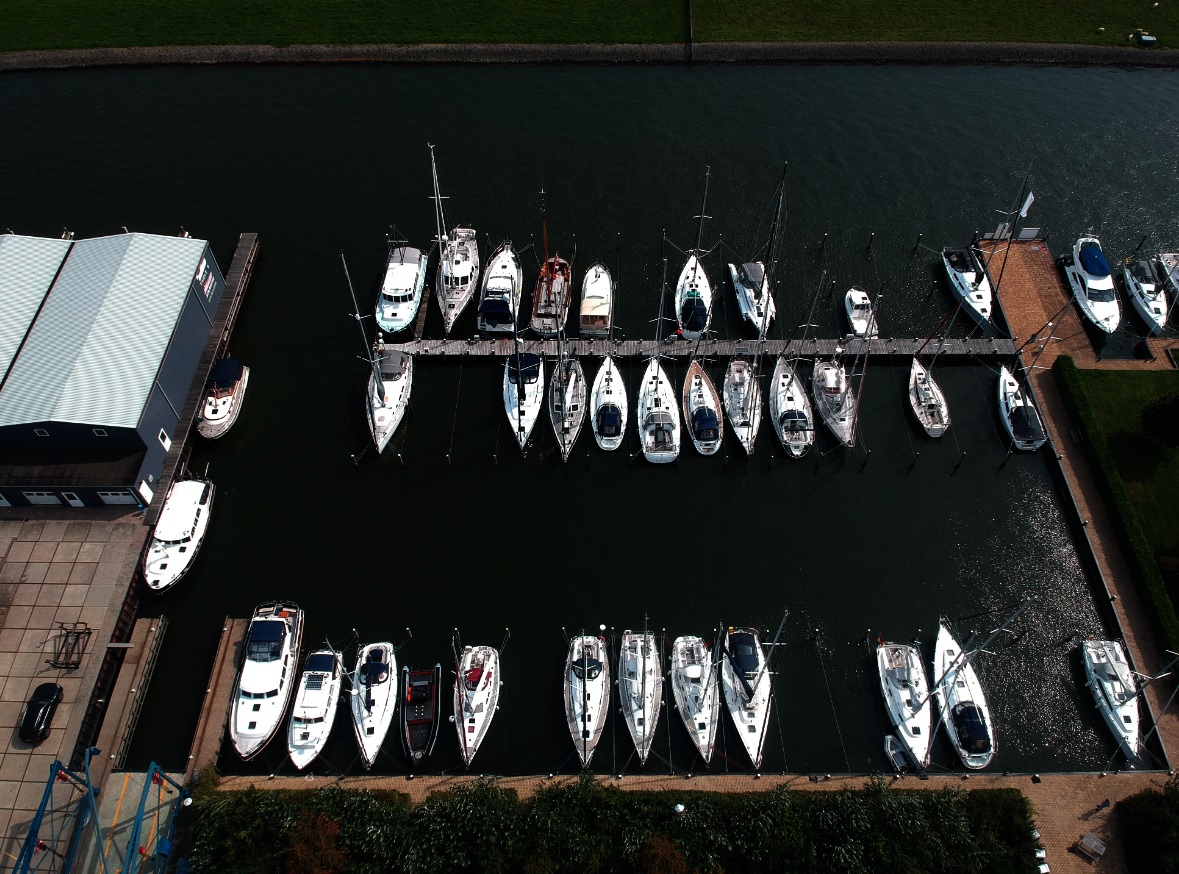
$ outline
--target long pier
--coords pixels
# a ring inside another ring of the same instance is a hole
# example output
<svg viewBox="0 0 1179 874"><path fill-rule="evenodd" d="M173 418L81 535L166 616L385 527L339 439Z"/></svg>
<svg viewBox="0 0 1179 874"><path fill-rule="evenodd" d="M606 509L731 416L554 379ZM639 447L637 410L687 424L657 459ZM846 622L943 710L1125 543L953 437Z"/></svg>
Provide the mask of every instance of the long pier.
<svg viewBox="0 0 1179 874"><path fill-rule="evenodd" d="M641 340L577 339L565 341L566 354L604 357L608 354L617 357L689 357L693 355L729 357L756 354L793 357L828 357L836 354L910 358L924 345L924 354L943 358L1011 357L1017 352L1016 341L1009 338L944 339L910 338L864 338L779 340L729 339L705 340L699 343L677 340L673 337L665 341ZM380 353L398 351L414 355L437 357L460 357L465 356L506 357L515 351L513 339L509 336L495 339L473 338L469 339L415 340L403 343L386 343L379 346ZM558 340L520 339L519 345L522 352L554 357L558 355Z"/></svg>

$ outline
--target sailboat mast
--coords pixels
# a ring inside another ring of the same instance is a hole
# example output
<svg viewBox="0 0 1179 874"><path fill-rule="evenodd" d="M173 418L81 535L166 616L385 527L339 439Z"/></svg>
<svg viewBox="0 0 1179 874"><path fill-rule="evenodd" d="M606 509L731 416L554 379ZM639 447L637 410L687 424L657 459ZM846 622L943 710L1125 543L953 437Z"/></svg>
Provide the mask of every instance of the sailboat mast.
<svg viewBox="0 0 1179 874"><path fill-rule="evenodd" d="M432 175L434 194L433 198L436 206L436 214L437 236L440 247L444 246L447 240L444 229L445 227L445 220L439 183L436 167L433 144L428 144L431 153Z"/></svg>
<svg viewBox="0 0 1179 874"><path fill-rule="evenodd" d="M776 264L776 253L775 248L777 229L781 216L784 200L785 178L788 164L784 162L782 174L778 189L778 201L774 217L771 224L767 249L766 279L767 293L772 300L773 292L773 275ZM769 310L768 304L763 302L763 310L762 323L759 329L759 341L764 339L767 331Z"/></svg>
<svg viewBox="0 0 1179 874"><path fill-rule="evenodd" d="M362 323L358 303L343 251L340 252L341 260L355 311L355 319L362 338L362 344L375 381L375 386L380 388L383 396L383 381L381 377L377 358L369 345L366 333ZM371 397L368 404L371 417Z"/></svg>
<svg viewBox="0 0 1179 874"><path fill-rule="evenodd" d="M984 649L1000 634L1031 606L1037 599L1035 595L1027 596L1018 609L985 639L982 644L974 648L968 653L963 649L934 685L929 690L927 695L920 701L921 705L941 688L950 674L959 669L973 658L974 653Z"/></svg>
<svg viewBox="0 0 1179 874"><path fill-rule="evenodd" d="M1031 165L1030 163L1028 169L1022 182L1011 212L1008 224L1008 235L1007 246L1004 252L1004 259L993 292L997 296L1003 276L1011 246L1015 238L1015 230L1018 223L1016 217L1019 211L1021 202L1024 196L1024 191L1030 179Z"/></svg>

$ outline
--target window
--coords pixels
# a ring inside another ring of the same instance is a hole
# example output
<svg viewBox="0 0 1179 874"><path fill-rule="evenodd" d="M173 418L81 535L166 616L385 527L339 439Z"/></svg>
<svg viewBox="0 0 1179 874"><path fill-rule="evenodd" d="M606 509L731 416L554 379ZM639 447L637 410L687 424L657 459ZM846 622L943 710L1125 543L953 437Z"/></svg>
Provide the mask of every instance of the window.
<svg viewBox="0 0 1179 874"><path fill-rule="evenodd" d="M100 428L92 429L94 435L98 437L107 437L108 435L107 430Z"/></svg>
<svg viewBox="0 0 1179 874"><path fill-rule="evenodd" d="M48 437L49 433L46 429L36 428L34 430L35 435L39 437Z"/></svg>
<svg viewBox="0 0 1179 874"><path fill-rule="evenodd" d="M166 451L170 451L172 442L164 429L160 429L158 436L159 441Z"/></svg>

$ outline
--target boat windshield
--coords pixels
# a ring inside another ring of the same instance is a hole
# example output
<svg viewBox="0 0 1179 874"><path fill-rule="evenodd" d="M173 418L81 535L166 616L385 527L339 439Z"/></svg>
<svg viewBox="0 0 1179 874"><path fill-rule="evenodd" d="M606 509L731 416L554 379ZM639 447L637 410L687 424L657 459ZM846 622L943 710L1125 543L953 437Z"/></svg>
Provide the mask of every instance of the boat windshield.
<svg viewBox="0 0 1179 874"><path fill-rule="evenodd" d="M247 648L247 659L256 662L268 662L280 660L282 652L282 644L287 632L287 628L285 622L269 620L252 622Z"/></svg>
<svg viewBox="0 0 1179 874"><path fill-rule="evenodd" d="M1087 294L1089 300L1095 302L1111 302L1115 300L1115 293L1112 286L1109 288L1102 288L1088 287Z"/></svg>
<svg viewBox="0 0 1179 874"><path fill-rule="evenodd" d="M602 668L602 664L599 660L592 658L583 658L573 662L571 667L574 674L578 679L585 680L594 680L601 674Z"/></svg>
<svg viewBox="0 0 1179 874"><path fill-rule="evenodd" d="M977 706L972 703L963 703L956 706L951 714L959 745L969 754L985 754L990 752L992 747L991 739L981 713Z"/></svg>

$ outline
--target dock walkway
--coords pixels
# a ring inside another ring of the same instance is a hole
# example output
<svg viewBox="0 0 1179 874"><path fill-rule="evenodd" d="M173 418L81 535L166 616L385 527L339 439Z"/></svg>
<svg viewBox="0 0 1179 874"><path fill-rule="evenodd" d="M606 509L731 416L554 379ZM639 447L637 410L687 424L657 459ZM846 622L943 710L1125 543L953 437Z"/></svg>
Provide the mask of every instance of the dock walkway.
<svg viewBox="0 0 1179 874"><path fill-rule="evenodd" d="M215 765L225 733L236 675L236 667L241 663L244 640L249 624L249 619L233 619L226 617L207 687L186 767L184 782L190 782L199 770L207 765Z"/></svg>

